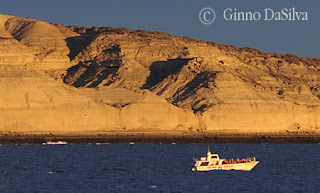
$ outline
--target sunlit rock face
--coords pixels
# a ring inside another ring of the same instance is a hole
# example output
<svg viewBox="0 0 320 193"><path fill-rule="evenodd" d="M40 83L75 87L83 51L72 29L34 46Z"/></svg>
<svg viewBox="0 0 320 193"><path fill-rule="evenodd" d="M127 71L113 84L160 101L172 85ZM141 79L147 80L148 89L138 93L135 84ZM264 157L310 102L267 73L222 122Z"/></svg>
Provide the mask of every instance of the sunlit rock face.
<svg viewBox="0 0 320 193"><path fill-rule="evenodd" d="M178 37L163 33L140 30L133 31L125 28L97 27L90 28L52 24L38 20L7 15L0 15L0 128L0 132L61 133L130 132L187 132L207 132L232 134L247 133L270 133L279 134L288 133L311 134L320 133L320 99L320 60L315 58L302 58L292 55L266 53L255 49L221 45L210 42L194 40L186 37Z"/></svg>

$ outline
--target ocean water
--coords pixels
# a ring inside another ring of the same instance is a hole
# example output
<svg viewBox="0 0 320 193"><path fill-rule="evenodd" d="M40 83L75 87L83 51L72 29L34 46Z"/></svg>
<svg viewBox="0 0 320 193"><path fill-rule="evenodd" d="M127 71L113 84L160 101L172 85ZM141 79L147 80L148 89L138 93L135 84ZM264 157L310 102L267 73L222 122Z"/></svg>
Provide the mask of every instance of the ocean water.
<svg viewBox="0 0 320 193"><path fill-rule="evenodd" d="M320 193L320 144L210 144L211 153L218 152L221 158L241 158L254 156L261 162L251 171L225 171L191 172L194 163L193 158L198 158L206 155L207 144L133 144L79 145L0 145L0 192L103 192L221 192L225 193L252 192L285 192L292 193L297 192Z"/></svg>

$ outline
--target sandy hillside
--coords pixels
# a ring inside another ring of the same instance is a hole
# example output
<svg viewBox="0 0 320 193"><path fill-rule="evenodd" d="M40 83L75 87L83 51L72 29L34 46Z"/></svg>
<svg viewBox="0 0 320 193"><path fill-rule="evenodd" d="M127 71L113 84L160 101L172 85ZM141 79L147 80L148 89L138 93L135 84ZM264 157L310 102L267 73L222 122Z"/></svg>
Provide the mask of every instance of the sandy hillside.
<svg viewBox="0 0 320 193"><path fill-rule="evenodd" d="M320 134L320 58L300 58L296 56L268 53L249 48L241 48L194 40L186 37L177 37L165 33L140 30L134 31L124 28L115 29L111 27L91 28L53 24L33 19L0 14L0 133L80 133L113 132L143 132L226 133L230 134L263 133L285 134L289 133L308 134Z"/></svg>

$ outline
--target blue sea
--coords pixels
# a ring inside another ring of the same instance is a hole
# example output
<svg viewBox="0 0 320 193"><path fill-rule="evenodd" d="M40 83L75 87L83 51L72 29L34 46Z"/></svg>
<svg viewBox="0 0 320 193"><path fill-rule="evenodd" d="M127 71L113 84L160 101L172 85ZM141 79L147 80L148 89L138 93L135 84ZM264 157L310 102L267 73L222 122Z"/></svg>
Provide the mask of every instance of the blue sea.
<svg viewBox="0 0 320 193"><path fill-rule="evenodd" d="M76 193L81 192L186 192L212 192L233 193L248 192L253 193L274 192L279 193L283 192L294 193L320 193L320 144L210 144L211 153L218 152L221 158L241 158L254 156L261 162L251 171L226 171L192 172L192 168L194 164L193 158L199 158L206 155L208 144L119 144L89 145L69 144L67 145L0 145L1 162L0 167L0 192L72 192Z"/></svg>

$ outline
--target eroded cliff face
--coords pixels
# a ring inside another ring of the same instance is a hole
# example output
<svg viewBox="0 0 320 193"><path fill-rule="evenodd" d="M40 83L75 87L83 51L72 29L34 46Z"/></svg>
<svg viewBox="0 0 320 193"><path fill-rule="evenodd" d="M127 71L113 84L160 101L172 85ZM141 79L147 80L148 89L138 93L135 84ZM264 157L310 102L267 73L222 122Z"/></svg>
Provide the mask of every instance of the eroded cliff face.
<svg viewBox="0 0 320 193"><path fill-rule="evenodd" d="M114 29L110 27L90 28L52 24L33 19L4 15L0 15L0 93L0 132L11 132L52 133L59 132L70 133L110 132L208 132L233 134L238 133L289 133L312 134L320 133L320 60L315 58L302 58L292 55L265 53L255 49L221 45L210 42L199 41L184 37L178 37L163 33L140 30L134 31L124 28Z"/></svg>

